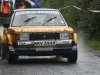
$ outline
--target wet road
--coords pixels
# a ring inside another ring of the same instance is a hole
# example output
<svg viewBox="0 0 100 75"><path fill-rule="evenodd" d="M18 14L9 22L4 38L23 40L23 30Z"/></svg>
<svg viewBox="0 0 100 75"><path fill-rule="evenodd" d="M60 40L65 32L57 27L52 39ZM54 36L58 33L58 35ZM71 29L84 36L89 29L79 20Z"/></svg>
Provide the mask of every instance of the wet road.
<svg viewBox="0 0 100 75"><path fill-rule="evenodd" d="M20 58L16 64L8 64L6 59L0 59L0 75L100 75L100 55L95 53L96 52L91 51L91 49L87 47L84 43L80 37L80 40L78 40L78 58L77 63L71 64L73 63L68 63L66 58L61 58L55 59L55 56L41 57L42 56L38 57L20 57ZM2 32L3 28L1 26L0 28L0 34L2 34Z"/></svg>

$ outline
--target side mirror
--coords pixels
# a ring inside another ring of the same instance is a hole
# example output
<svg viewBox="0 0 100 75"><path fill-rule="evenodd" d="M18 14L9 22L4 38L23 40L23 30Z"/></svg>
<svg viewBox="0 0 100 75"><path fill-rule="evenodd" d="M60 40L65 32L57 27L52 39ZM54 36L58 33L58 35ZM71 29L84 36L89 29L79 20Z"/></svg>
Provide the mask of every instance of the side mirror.
<svg viewBox="0 0 100 75"><path fill-rule="evenodd" d="M8 28L9 26L9 24L3 24L4 29L5 28Z"/></svg>

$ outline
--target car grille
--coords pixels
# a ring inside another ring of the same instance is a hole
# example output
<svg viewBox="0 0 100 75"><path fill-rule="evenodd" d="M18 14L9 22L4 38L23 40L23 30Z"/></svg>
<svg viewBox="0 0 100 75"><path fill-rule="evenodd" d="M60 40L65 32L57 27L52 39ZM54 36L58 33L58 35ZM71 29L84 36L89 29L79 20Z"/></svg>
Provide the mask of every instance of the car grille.
<svg viewBox="0 0 100 75"><path fill-rule="evenodd" d="M31 33L30 36L30 40L37 40L50 39L60 39L60 34L58 33Z"/></svg>

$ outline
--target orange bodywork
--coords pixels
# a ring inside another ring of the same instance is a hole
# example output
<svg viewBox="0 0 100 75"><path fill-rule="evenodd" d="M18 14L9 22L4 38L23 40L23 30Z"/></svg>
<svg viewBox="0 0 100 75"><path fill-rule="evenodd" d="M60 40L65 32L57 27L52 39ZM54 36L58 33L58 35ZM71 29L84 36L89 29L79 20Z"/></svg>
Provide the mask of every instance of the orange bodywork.
<svg viewBox="0 0 100 75"><path fill-rule="evenodd" d="M16 33L23 32L73 32L73 29L71 27L63 26L20 26L22 27L17 27L9 28L15 31Z"/></svg>
<svg viewBox="0 0 100 75"><path fill-rule="evenodd" d="M0 37L0 41L3 43L7 42L6 41L6 36L2 35Z"/></svg>
<svg viewBox="0 0 100 75"><path fill-rule="evenodd" d="M14 38L12 35L8 34L6 35L8 36L2 35L0 37L0 41L3 43L9 42L13 42Z"/></svg>
<svg viewBox="0 0 100 75"><path fill-rule="evenodd" d="M16 40L18 37L19 36L15 36L18 35L18 34L22 32L23 33L29 33L42 32L59 32L57 33L65 32L63 33L68 32L73 33L73 37L72 35L70 36L73 40L77 42L77 34L75 33L74 32L72 28L67 26L23 26L19 27L14 27L7 29L4 30L7 32L5 36L4 33L1 37L1 41L4 42L13 42L15 38ZM14 35L15 33L16 35Z"/></svg>

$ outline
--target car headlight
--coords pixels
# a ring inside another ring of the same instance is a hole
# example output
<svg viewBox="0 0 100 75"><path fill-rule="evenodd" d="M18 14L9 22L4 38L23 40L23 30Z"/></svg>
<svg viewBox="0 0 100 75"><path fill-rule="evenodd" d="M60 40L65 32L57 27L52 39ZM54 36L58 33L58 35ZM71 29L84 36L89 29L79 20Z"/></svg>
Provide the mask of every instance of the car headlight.
<svg viewBox="0 0 100 75"><path fill-rule="evenodd" d="M29 40L29 33L20 33L20 40Z"/></svg>
<svg viewBox="0 0 100 75"><path fill-rule="evenodd" d="M60 33L60 39L69 39L69 33Z"/></svg>

